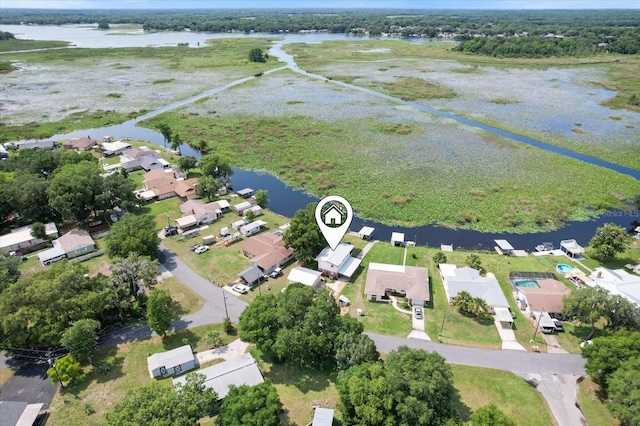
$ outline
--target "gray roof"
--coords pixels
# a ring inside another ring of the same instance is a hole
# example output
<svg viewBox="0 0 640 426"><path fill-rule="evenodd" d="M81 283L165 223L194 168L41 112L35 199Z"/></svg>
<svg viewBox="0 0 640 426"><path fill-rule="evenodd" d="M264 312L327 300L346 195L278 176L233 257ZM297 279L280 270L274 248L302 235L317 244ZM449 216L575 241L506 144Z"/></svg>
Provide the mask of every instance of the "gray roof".
<svg viewBox="0 0 640 426"><path fill-rule="evenodd" d="M265 382L263 376L254 358L249 354L242 355L197 371L197 373L205 375L205 380L204 385L215 390L220 400L227 396L230 385L239 386L245 385L252 386ZM174 386L179 383L184 384L186 381L186 376L173 379Z"/></svg>
<svg viewBox="0 0 640 426"><path fill-rule="evenodd" d="M155 353L147 358L149 372L161 367L171 368L194 360L194 356L190 345L185 345L165 352Z"/></svg>
<svg viewBox="0 0 640 426"><path fill-rule="evenodd" d="M333 265L338 266L342 265L347 259L350 255L354 248L353 244L345 243L340 243L336 248L336 250L332 250L328 245L314 260L327 262Z"/></svg>
<svg viewBox="0 0 640 426"><path fill-rule="evenodd" d="M464 291L468 292L473 297L478 297L484 300L489 306L496 307L509 307L508 302L497 280L493 274L488 274L484 277L480 275L479 271L469 267L455 268L454 275L443 275L449 298L454 298L459 292Z"/></svg>
<svg viewBox="0 0 640 426"><path fill-rule="evenodd" d="M252 284L258 281L263 274L262 270L256 265L254 265L242 271L239 275L247 284Z"/></svg>
<svg viewBox="0 0 640 426"><path fill-rule="evenodd" d="M506 240L504 239L496 239L495 242L501 250L506 251L510 251L514 250L513 246Z"/></svg>

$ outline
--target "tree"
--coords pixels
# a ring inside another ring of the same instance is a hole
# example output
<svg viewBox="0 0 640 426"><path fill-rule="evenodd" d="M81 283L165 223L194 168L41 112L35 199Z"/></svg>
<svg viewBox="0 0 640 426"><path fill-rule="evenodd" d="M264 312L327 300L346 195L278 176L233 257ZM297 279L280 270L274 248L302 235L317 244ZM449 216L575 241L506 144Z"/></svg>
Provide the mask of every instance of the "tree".
<svg viewBox="0 0 640 426"><path fill-rule="evenodd" d="M411 349L406 346L401 346L395 351L390 352L385 361L385 374L389 391L394 396L396 417L399 424L408 425L440 425L456 416L453 400L455 393L451 368L442 356L435 352L428 352L417 349Z"/></svg>
<svg viewBox="0 0 640 426"><path fill-rule="evenodd" d="M205 337L205 341L209 346L210 347L214 349L222 346L223 345L223 341L220 332L219 332L215 330L210 330Z"/></svg>
<svg viewBox="0 0 640 426"><path fill-rule="evenodd" d="M189 171L189 170L194 169L197 165L197 159L192 156L188 155L186 156L181 156L177 161L179 167L187 176Z"/></svg>
<svg viewBox="0 0 640 426"><path fill-rule="evenodd" d="M16 211L20 212L21 216L30 221L40 221L45 222L56 217L55 211L51 208L50 204L48 191L51 181L41 175L29 173L20 174L20 178L12 180L11 184L4 187L4 196L10 207L9 212Z"/></svg>
<svg viewBox="0 0 640 426"><path fill-rule="evenodd" d="M96 347L97 335L96 331L99 327L100 323L93 319L82 319L75 322L68 328L64 332L60 341L63 346L67 347L70 353L76 360L80 361L89 360L90 363L93 364L91 357Z"/></svg>
<svg viewBox="0 0 640 426"><path fill-rule="evenodd" d="M269 56L264 54L262 49L258 48L254 48L250 50L249 55L249 60L252 62L258 62L263 63L267 61L268 57Z"/></svg>
<svg viewBox="0 0 640 426"><path fill-rule="evenodd" d="M244 385L237 387L232 385L220 408L217 420L215 425L222 426L276 426L280 425L280 421L279 416L282 405L275 387L268 380L256 386L248 386Z"/></svg>
<svg viewBox="0 0 640 426"><path fill-rule="evenodd" d="M116 259L111 268L111 280L123 295L134 297L141 303L145 288L150 289L156 284L159 271L159 263L157 259L151 259L146 256L141 256L135 253L131 253L127 258Z"/></svg>
<svg viewBox="0 0 640 426"><path fill-rule="evenodd" d="M223 180L232 175L233 174L233 170L229 162L215 154L210 154L202 157L198 162L198 166L204 176L209 176Z"/></svg>
<svg viewBox="0 0 640 426"><path fill-rule="evenodd" d="M68 164L57 169L48 189L49 202L50 206L54 209L66 220L74 220L79 222L86 220L91 212L96 213L97 205L97 198L103 191L103 178L100 174L99 166L95 162L84 161L76 164Z"/></svg>
<svg viewBox="0 0 640 426"><path fill-rule="evenodd" d="M172 139L172 130L168 124L163 122L159 123L156 127L161 134L162 134L163 138L164 147L166 148L166 146L167 142L171 143Z"/></svg>
<svg viewBox="0 0 640 426"><path fill-rule="evenodd" d="M105 30L109 30L110 28L109 24L105 21L103 20L98 23L98 29Z"/></svg>
<svg viewBox="0 0 640 426"><path fill-rule="evenodd" d="M171 141L171 149L178 152L179 155L181 152L181 146L183 142L179 134L175 133Z"/></svg>
<svg viewBox="0 0 640 426"><path fill-rule="evenodd" d="M12 284L16 282L19 278L21 274L18 266L20 262L18 257L12 256L8 256L3 253L0 253L0 293L7 287Z"/></svg>
<svg viewBox="0 0 640 426"><path fill-rule="evenodd" d="M585 366L587 374L607 392L608 380L614 372L620 368L621 364L628 360L639 356L640 352L640 332L635 331L631 332L624 330L620 330L609 336L604 336L593 338L593 344L585 345L582 351L582 356L587 360Z"/></svg>
<svg viewBox="0 0 640 426"><path fill-rule="evenodd" d="M48 238L47 237L45 226L42 222L36 222L32 224L31 229L31 234L34 238L43 239L43 240Z"/></svg>
<svg viewBox="0 0 640 426"><path fill-rule="evenodd" d="M640 424L640 353L637 353L635 357L621 363L619 368L612 374L608 381L608 396L610 401L609 408L611 412L620 422L620 426L631 426Z"/></svg>
<svg viewBox="0 0 640 426"><path fill-rule="evenodd" d="M315 204L309 203L304 210L299 210L295 213L290 226L285 232L283 237L286 248L293 248L296 259L302 264L306 264L312 261L322 249L326 246L326 242L320 231L315 218Z"/></svg>
<svg viewBox="0 0 640 426"><path fill-rule="evenodd" d="M217 404L218 396L214 389L204 385L206 378L205 374L197 373L190 373L186 377L185 384L179 383L176 387L176 392L180 399L184 410L189 418L196 420L214 413Z"/></svg>
<svg viewBox="0 0 640 426"><path fill-rule="evenodd" d="M105 239L107 253L111 258L126 257L133 253L143 256L156 257L158 253L158 248L160 240L157 234L156 225L154 221L151 217L126 213L111 227L111 232Z"/></svg>
<svg viewBox="0 0 640 426"><path fill-rule="evenodd" d="M338 377L337 387L340 398L340 407L343 414L343 418L346 425L393 425L398 424L394 411L395 402L393 396L389 391L388 385L385 374L385 364L378 362L371 362L350 368Z"/></svg>
<svg viewBox="0 0 640 426"><path fill-rule="evenodd" d="M445 263L447 262L447 258L445 254L443 252L439 251L435 253L433 257L433 260L436 265L439 264Z"/></svg>
<svg viewBox="0 0 640 426"><path fill-rule="evenodd" d="M138 201L133 191L136 189L136 185L133 180L122 174L118 173L113 175L105 176L103 184L103 191L97 198L97 202L101 210L109 210L118 207L125 211L132 211Z"/></svg>
<svg viewBox="0 0 640 426"><path fill-rule="evenodd" d="M379 354L373 341L370 337L364 334L358 334L346 333L338 341L336 354L337 366L339 370L347 370L348 368L368 362L378 361Z"/></svg>
<svg viewBox="0 0 640 426"><path fill-rule="evenodd" d="M111 412L106 415L107 424L111 426L137 426L141 425L166 426L192 426L196 424L197 419L191 418L188 414L184 403L173 387L163 386L155 382L149 385L135 389L127 393L121 401L116 404Z"/></svg>
<svg viewBox="0 0 640 426"><path fill-rule="evenodd" d="M471 417L471 426L516 426L516 422L508 417L493 404L489 404L481 407L474 411Z"/></svg>
<svg viewBox="0 0 640 426"><path fill-rule="evenodd" d="M592 257L599 260L605 260L614 258L617 254L625 251L630 239L626 232L625 228L610 223L602 226L597 229L595 234L589 244L589 252Z"/></svg>
<svg viewBox="0 0 640 426"><path fill-rule="evenodd" d="M466 257L465 261L466 265L472 268L480 270L481 266L481 261L479 256L475 253L471 253Z"/></svg>
<svg viewBox="0 0 640 426"><path fill-rule="evenodd" d="M48 369L46 373L54 385L60 382L63 386L65 382L69 382L71 381L80 375L80 363L74 359L73 355L69 354L53 361L53 366Z"/></svg>
<svg viewBox="0 0 640 426"><path fill-rule="evenodd" d="M165 337L167 332L171 329L173 320L179 319L179 315L177 313L176 305L168 291L163 289L154 289L150 291L147 303L147 317L148 323L151 329L160 336Z"/></svg>
<svg viewBox="0 0 640 426"><path fill-rule="evenodd" d="M474 298L467 291L461 291L455 296L453 304L461 311L473 315L478 318L488 320L492 319L487 303L482 298L478 297Z"/></svg>
<svg viewBox="0 0 640 426"><path fill-rule="evenodd" d="M200 198L205 198L209 201L216 197L216 195L222 186L220 179L212 176L204 176L199 178L196 186L196 195Z"/></svg>
<svg viewBox="0 0 640 426"><path fill-rule="evenodd" d="M254 196L257 203L261 208L265 208L268 204L269 203L268 192L267 190L257 190Z"/></svg>
<svg viewBox="0 0 640 426"><path fill-rule="evenodd" d="M591 325L591 332L587 339L591 338L595 333L595 324L607 311L609 304L609 293L604 289L598 286L593 287L583 287L573 290L568 296L563 299L563 316L577 319L584 323Z"/></svg>

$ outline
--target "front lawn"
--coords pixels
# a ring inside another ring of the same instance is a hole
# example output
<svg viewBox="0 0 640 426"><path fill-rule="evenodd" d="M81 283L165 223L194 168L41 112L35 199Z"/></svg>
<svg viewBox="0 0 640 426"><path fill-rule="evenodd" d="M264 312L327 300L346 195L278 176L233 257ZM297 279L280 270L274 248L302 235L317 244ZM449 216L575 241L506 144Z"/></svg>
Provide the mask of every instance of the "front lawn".
<svg viewBox="0 0 640 426"><path fill-rule="evenodd" d="M578 403L589 425L618 425L619 423L611 414L608 410L603 399L599 396L600 388L588 375L578 384L577 399Z"/></svg>

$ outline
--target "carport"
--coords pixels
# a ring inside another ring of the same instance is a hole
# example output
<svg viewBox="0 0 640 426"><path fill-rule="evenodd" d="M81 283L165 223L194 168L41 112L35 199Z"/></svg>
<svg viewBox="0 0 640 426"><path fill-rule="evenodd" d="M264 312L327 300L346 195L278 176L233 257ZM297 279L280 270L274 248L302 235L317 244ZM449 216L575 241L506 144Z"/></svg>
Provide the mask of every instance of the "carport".
<svg viewBox="0 0 640 426"><path fill-rule="evenodd" d="M494 307L495 316L498 320L503 328L513 328L513 318L509 308L503 307Z"/></svg>

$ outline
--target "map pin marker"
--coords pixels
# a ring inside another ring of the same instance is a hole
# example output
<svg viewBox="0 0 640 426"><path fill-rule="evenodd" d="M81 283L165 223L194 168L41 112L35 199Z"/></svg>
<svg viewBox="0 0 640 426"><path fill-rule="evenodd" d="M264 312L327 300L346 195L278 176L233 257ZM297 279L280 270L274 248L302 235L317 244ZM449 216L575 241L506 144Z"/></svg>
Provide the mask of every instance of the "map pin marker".
<svg viewBox="0 0 640 426"><path fill-rule="evenodd" d="M315 212L315 217L318 225L325 239L333 251L335 250L348 230L353 218L353 211L351 205L343 197L337 196L329 196L324 198L317 204Z"/></svg>

